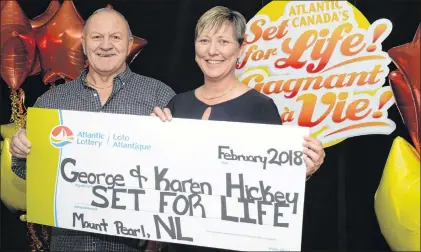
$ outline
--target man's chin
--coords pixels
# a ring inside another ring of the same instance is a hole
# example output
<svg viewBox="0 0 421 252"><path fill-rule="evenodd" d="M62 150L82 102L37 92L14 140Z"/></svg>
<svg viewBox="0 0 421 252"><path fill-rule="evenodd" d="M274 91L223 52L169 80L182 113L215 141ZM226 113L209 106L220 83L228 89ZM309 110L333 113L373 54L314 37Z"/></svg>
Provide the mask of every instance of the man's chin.
<svg viewBox="0 0 421 252"><path fill-rule="evenodd" d="M118 65L120 66L115 65L99 66L97 64L94 70L100 74L109 75L107 74L112 74L121 70L124 69L124 65Z"/></svg>
<svg viewBox="0 0 421 252"><path fill-rule="evenodd" d="M97 68L98 71L104 73L110 73L114 72L119 68L115 67L111 67L107 68Z"/></svg>

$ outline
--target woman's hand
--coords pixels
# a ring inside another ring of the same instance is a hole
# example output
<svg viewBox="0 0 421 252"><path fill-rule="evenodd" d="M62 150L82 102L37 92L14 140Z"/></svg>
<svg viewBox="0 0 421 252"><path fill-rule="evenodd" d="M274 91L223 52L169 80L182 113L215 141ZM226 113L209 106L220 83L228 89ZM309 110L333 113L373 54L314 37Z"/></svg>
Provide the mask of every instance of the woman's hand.
<svg viewBox="0 0 421 252"><path fill-rule="evenodd" d="M158 107L155 107L152 113L151 112L151 116L159 117L163 122L167 121L171 121L172 119L172 115L170 109L166 108L162 109Z"/></svg>
<svg viewBox="0 0 421 252"><path fill-rule="evenodd" d="M305 136L304 139L305 140L304 145L304 160L306 164L307 167L306 172L308 178L312 176L320 167L323 163L324 162L325 154L323 146L321 142L317 139L310 136Z"/></svg>

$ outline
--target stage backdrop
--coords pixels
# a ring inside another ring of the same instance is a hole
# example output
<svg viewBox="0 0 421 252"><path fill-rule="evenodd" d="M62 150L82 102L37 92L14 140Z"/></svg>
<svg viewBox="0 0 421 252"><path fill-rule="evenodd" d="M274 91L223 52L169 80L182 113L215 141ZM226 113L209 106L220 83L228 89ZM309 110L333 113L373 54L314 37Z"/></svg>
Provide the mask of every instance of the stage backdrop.
<svg viewBox="0 0 421 252"><path fill-rule="evenodd" d="M303 230L303 249L330 249L384 250L389 249L380 232L374 211L374 195L380 180L385 162L393 140L397 136L401 136L410 141L407 131L396 108L388 94L386 73L396 68L386 59L377 59L378 63L371 65L357 64L356 72L366 71L373 73L383 71L378 77L375 90L380 93L369 101L369 105L373 110L369 117L371 121L381 121L389 124L383 128L383 135L350 136L363 135L361 131L350 135L339 135L333 139L326 138L325 146L329 146L325 163L315 176L307 182L307 186ZM218 1L205 0L201 1L185 0L181 1L171 0L118 0L100 1L74 0L74 4L83 21L95 10L110 4L125 15L131 25L132 33L149 42L130 65L135 72L156 78L166 83L178 93L193 89L202 84L203 76L194 61L194 46L193 42L195 25L200 15L213 6L222 5L238 10L249 20L256 19L256 15L265 15L274 22L281 16L295 16L297 26L303 26L303 7L292 8L283 3L279 11L274 12L266 8L262 9L269 1L253 0L245 2L240 0ZM391 47L411 41L420 21L418 11L421 6L417 1L393 1L357 0L344 7L338 18L345 18L344 10L354 25L352 29L365 29L361 33L365 42L364 55L374 55L376 51L381 55ZM26 231L15 215L10 214L2 205L2 249L20 248ZM32 106L36 99L51 86L44 84L43 75L36 74L26 78L21 86L25 93L25 106ZM284 119L296 123L302 109L296 106L298 94L290 99L291 103L278 96L273 96ZM44 12L49 4L49 0L21 0L19 4L27 17L31 19ZM1 124L7 124L12 116L11 109L10 90L2 78L0 82L1 98ZM331 96L349 102L359 99L364 95L354 96L358 91L374 91L342 88L348 97ZM317 70L304 66L293 71L288 70L292 75L287 78L276 76L276 80L303 77L303 70ZM268 93L273 92L276 86L259 85L260 81L267 84L268 79L247 84ZM297 30L286 33L285 38L296 38L302 33ZM244 76L258 70L246 69L239 69L238 75ZM324 120L319 126L327 126L331 133L333 125ZM273 76L275 72L260 72L265 79ZM329 74L341 74L333 70L325 71L324 80ZM318 92L316 103L327 93ZM368 47L372 44L377 46L371 53ZM330 102L336 108L340 107L340 102ZM336 27L330 26L328 33L332 33ZM277 55L269 60L276 61L281 55ZM381 112L381 116L375 117L377 110ZM273 62L265 61L266 67ZM386 94L384 99L382 103L382 94ZM286 103L281 107L281 101Z"/></svg>

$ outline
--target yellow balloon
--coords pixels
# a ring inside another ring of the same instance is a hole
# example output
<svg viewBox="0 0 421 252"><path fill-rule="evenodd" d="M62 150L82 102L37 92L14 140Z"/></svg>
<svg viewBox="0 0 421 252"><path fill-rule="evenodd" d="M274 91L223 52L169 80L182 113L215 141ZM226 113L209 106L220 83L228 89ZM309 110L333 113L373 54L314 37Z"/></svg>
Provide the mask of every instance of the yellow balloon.
<svg viewBox="0 0 421 252"><path fill-rule="evenodd" d="M393 251L420 251L420 157L416 149L401 137L397 137L394 141L378 188L375 195L375 210L381 231L386 240Z"/></svg>
<svg viewBox="0 0 421 252"><path fill-rule="evenodd" d="M0 125L0 132L3 139L10 138L10 140L15 133L17 131L16 126L14 123L8 123L10 124Z"/></svg>
<svg viewBox="0 0 421 252"><path fill-rule="evenodd" d="M17 176L11 169L11 155L9 149L10 143L10 139L6 138L3 143L1 155L1 189L0 194L2 202L11 210L26 210L26 181Z"/></svg>

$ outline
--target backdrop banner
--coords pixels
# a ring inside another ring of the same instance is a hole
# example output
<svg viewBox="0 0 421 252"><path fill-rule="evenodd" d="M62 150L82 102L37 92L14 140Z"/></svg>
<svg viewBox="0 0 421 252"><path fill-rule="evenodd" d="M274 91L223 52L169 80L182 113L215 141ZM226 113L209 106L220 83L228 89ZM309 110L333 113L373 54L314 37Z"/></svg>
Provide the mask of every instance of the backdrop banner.
<svg viewBox="0 0 421 252"><path fill-rule="evenodd" d="M392 30L392 23L387 19L380 19L370 24L366 17L348 1L330 1L272 1L265 6L248 22L245 39L246 48L237 66L236 75L241 82L272 98L277 106L284 125L297 125L311 128L311 133L321 141L325 147L332 146L350 137L373 134L391 134L397 126L388 117L388 110L395 102L390 86L383 86L389 71L390 57L382 48L382 43L389 35Z"/></svg>

